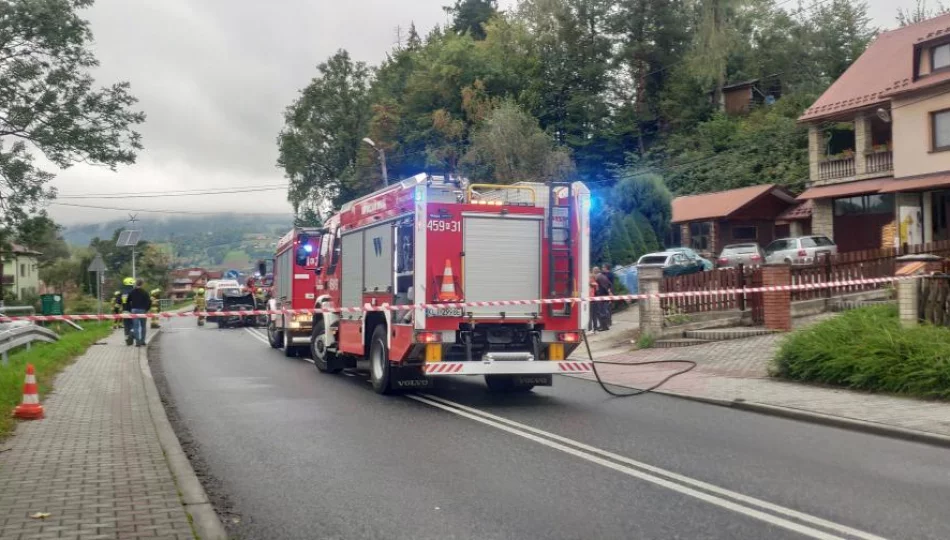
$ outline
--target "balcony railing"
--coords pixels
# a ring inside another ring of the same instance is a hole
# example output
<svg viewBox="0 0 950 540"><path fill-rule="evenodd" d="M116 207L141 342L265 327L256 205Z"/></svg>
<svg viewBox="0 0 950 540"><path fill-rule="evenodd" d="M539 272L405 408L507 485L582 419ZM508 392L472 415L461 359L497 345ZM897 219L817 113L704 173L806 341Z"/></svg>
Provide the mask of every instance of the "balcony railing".
<svg viewBox="0 0 950 540"><path fill-rule="evenodd" d="M832 179L843 178L854 176L856 172L855 165L855 160L852 155L851 157L847 157L824 160L819 163L819 179L823 181Z"/></svg>
<svg viewBox="0 0 950 540"><path fill-rule="evenodd" d="M871 152L866 154L866 169L868 173L888 172L893 170L893 155L891 150L882 150L880 151Z"/></svg>

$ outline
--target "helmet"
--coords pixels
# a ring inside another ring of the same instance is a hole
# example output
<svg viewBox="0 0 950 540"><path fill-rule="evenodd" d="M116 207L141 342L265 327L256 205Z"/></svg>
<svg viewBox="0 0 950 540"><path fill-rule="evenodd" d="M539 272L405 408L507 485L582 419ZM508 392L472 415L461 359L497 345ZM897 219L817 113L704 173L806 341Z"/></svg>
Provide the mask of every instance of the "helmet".
<svg viewBox="0 0 950 540"><path fill-rule="evenodd" d="M157 296L161 294L161 290L157 288L151 291L151 294Z"/></svg>
<svg viewBox="0 0 950 540"><path fill-rule="evenodd" d="M121 294L121 292L117 290L117 291L114 292L114 296L117 296Z"/></svg>
<svg viewBox="0 0 950 540"><path fill-rule="evenodd" d="M204 294L205 290L204 288L198 288L197 291L198 294Z"/></svg>
<svg viewBox="0 0 950 540"><path fill-rule="evenodd" d="M131 277L127 277L123 279L123 285L130 286L134 286L135 284L135 279Z"/></svg>

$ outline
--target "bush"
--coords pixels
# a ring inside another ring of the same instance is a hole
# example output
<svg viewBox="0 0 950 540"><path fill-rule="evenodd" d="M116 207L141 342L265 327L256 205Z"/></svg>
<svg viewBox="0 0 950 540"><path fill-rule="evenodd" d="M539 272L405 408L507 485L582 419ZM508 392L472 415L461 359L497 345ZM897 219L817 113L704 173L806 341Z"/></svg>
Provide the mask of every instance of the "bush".
<svg viewBox="0 0 950 540"><path fill-rule="evenodd" d="M856 309L789 335L782 343L774 364L773 375L789 379L830 384L858 390L883 392L920 397L946 399L950 398L950 329L928 325L911 328L900 327L896 306L888 305Z"/></svg>

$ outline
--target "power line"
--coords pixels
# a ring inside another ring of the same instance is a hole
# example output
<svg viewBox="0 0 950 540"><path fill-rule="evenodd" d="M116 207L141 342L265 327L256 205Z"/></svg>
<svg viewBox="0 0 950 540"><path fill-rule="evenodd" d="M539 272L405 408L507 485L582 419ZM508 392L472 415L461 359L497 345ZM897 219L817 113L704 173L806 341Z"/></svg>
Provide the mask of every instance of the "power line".
<svg viewBox="0 0 950 540"><path fill-rule="evenodd" d="M123 212L136 212L147 213L170 214L205 215L245 215L264 216L281 214L281 212L249 212L240 210L226 211L197 211L175 210L143 209L122 208L94 205L88 205L69 203L50 202L49 204L53 206L58 206L89 209L118 211Z"/></svg>
<svg viewBox="0 0 950 540"><path fill-rule="evenodd" d="M57 196L57 200L94 199L114 199L168 197L174 197L195 196L250 193L286 190L290 187L288 183L280 186L269 187L249 188L220 188L212 190L200 191L176 192L133 193L89 195L75 195Z"/></svg>

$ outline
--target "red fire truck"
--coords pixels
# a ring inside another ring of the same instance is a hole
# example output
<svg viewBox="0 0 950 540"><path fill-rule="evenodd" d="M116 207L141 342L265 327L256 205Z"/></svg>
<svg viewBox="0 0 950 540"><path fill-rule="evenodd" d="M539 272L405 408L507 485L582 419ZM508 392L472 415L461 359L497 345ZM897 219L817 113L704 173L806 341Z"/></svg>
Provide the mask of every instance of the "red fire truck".
<svg viewBox="0 0 950 540"><path fill-rule="evenodd" d="M474 184L421 174L346 204L320 228L296 228L279 240L275 264L271 310L319 308L328 310L314 315L272 315L267 329L271 345L292 356L308 349L319 371L334 373L346 368L368 371L374 389L379 393L428 387L432 377L446 375L482 375L492 390L526 390L538 385L552 385L553 374L590 372L591 362L565 360L578 345L591 313L587 302L462 305L483 302L588 297L590 191L581 183L492 185ZM331 309L385 305L391 309L335 312Z"/></svg>

